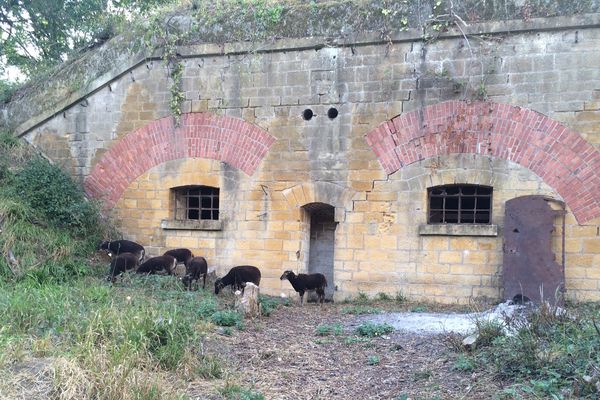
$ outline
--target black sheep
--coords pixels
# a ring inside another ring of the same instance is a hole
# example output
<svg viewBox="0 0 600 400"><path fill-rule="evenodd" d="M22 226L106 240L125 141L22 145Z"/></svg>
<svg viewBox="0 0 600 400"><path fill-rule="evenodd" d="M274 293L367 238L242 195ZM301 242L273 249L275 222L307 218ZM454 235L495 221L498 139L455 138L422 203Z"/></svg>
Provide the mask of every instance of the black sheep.
<svg viewBox="0 0 600 400"><path fill-rule="evenodd" d="M120 254L112 259L109 269L107 280L114 283L116 281L116 277L122 273L128 270L135 269L139 264L139 259L137 254L125 252Z"/></svg>
<svg viewBox="0 0 600 400"><path fill-rule="evenodd" d="M287 279L293 287L295 291L299 293L301 300L301 306L303 306L303 298L305 291L310 291L315 290L319 297L319 301L321 305L323 304L325 295L325 287L327 287L327 282L325 277L322 273L302 274L295 275L293 271L287 270L281 275L280 280L284 280Z"/></svg>
<svg viewBox="0 0 600 400"><path fill-rule="evenodd" d="M196 281L196 285L201 275L203 276L203 290L205 287L208 268L206 259L203 257L193 257L186 265L186 275L182 279L183 284L186 286L187 290L191 290L192 281Z"/></svg>
<svg viewBox="0 0 600 400"><path fill-rule="evenodd" d="M226 286L231 285L234 290L243 288L246 282L251 282L258 286L260 282L261 276L260 270L254 266L245 265L233 267L223 278L216 279L215 283L215 294L218 294L220 290Z"/></svg>
<svg viewBox="0 0 600 400"><path fill-rule="evenodd" d="M145 251L144 247L137 243L132 241L126 240L118 240L114 241L105 241L100 244L98 249L107 251L111 257L113 256L117 256L123 253L128 253L137 254L139 262L141 262L145 255Z"/></svg>
<svg viewBox="0 0 600 400"><path fill-rule="evenodd" d="M186 265L194 256L190 250L186 248L179 248L175 249L169 250L164 253L164 255L169 255L175 257L177 261L177 263L182 263Z"/></svg>
<svg viewBox="0 0 600 400"><path fill-rule="evenodd" d="M159 256L150 258L140 265L136 271L137 273L141 273L154 274L159 271L164 270L170 275L172 275L174 271L177 261L175 257L168 255Z"/></svg>

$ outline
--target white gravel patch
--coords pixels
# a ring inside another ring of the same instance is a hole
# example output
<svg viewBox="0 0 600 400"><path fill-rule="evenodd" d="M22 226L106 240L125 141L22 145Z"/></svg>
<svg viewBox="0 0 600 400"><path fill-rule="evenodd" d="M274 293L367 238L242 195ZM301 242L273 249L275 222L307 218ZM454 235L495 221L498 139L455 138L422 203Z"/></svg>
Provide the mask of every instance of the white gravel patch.
<svg viewBox="0 0 600 400"><path fill-rule="evenodd" d="M366 320L375 323L381 324L386 323L394 327L395 330L423 334L437 334L447 332L453 332L461 334L469 334L475 331L475 319L482 316L478 313L465 314L451 313L421 313L403 312L401 313L388 313L369 316Z"/></svg>
<svg viewBox="0 0 600 400"><path fill-rule="evenodd" d="M465 335L473 334L476 330L476 321L494 321L503 325L507 318L510 319L521 316L523 312L527 309L527 306L513 304L509 301L498 305L491 309L480 313L419 313L409 312L387 313L372 315L363 318L363 323L368 321L381 324L386 323L392 326L398 331L411 332L421 334L435 334L452 332ZM507 331L506 326L503 326L507 334L512 334L515 332ZM561 309L557 309L557 312L565 312Z"/></svg>

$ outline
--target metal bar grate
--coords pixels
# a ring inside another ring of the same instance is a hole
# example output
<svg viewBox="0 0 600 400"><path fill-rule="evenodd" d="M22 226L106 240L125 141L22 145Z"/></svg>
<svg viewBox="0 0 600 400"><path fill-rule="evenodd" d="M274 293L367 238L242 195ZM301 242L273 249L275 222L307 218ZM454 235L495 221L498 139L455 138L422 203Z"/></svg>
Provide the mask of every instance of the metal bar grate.
<svg viewBox="0 0 600 400"><path fill-rule="evenodd" d="M174 205L174 216L175 220L219 220L219 188L204 186L190 186L186 187L176 188L172 189L175 198Z"/></svg>
<svg viewBox="0 0 600 400"><path fill-rule="evenodd" d="M433 187L428 189L428 223L432 224L437 223L482 224L490 224L492 215L492 188L487 186L471 185L445 185Z"/></svg>

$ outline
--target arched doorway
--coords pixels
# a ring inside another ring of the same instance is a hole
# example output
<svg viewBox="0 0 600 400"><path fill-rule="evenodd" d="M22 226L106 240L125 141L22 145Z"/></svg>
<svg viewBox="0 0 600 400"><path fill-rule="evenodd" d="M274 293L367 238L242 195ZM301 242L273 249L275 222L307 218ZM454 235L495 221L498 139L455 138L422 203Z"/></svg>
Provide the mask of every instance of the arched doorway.
<svg viewBox="0 0 600 400"><path fill-rule="evenodd" d="M328 204L316 202L307 204L302 207L304 211L308 214L306 219L308 223L307 229L309 233L308 248L308 273L321 273L326 277L328 284L325 294L326 300L331 301L335 290L334 277L334 260L335 232L337 225L335 221L335 208Z"/></svg>

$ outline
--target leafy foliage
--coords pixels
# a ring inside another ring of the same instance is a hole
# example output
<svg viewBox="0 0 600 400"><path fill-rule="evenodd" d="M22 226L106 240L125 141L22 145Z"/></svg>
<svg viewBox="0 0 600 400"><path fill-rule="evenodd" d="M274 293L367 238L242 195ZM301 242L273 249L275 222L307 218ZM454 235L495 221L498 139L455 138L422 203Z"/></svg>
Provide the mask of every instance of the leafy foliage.
<svg viewBox="0 0 600 400"><path fill-rule="evenodd" d="M37 155L27 146L9 133L0 133L0 254L0 276L6 278L27 278L39 283L47 281L64 281L91 273L86 257L95 249L103 228L97 208L85 199L80 188L62 171Z"/></svg>
<svg viewBox="0 0 600 400"><path fill-rule="evenodd" d="M261 295L259 295L259 301L261 309L261 314L264 316L270 316L272 312L278 308L280 304L281 304L279 299L277 298Z"/></svg>
<svg viewBox="0 0 600 400"><path fill-rule="evenodd" d="M385 334L393 332L394 328L390 325L385 323L383 324L378 324L369 322L359 325L356 329L356 333L361 336L372 337L381 336Z"/></svg>
<svg viewBox="0 0 600 400"><path fill-rule="evenodd" d="M316 330L316 334L319 336L328 336L334 334L332 335L338 336L342 334L343 332L343 328L341 324L337 323L333 324L322 324L317 326Z"/></svg>
<svg viewBox="0 0 600 400"><path fill-rule="evenodd" d="M157 5L169 2L169 0L92 0L32 0L28 1L0 1L0 62L20 68L23 73L29 75L66 60L69 54L76 50L102 43L113 35L114 26L124 22L133 15L144 14Z"/></svg>
<svg viewBox="0 0 600 400"><path fill-rule="evenodd" d="M596 394L596 388L585 381L584 376L593 376L600 368L600 330L595 322L600 318L600 310L597 305L580 307L579 313L557 314L555 308L544 305L530 315L526 323L518 322L520 330L513 336L499 336L492 340L490 347L480 349L476 355L482 365L493 363L500 378L518 384L512 389L516 393L525 393L537 398L562 398L566 392L578 398L592 397ZM579 315L586 315L585 319ZM509 321L510 325L516 321Z"/></svg>
<svg viewBox="0 0 600 400"><path fill-rule="evenodd" d="M211 317L211 321L215 324L221 326L229 327L230 326L239 326L241 323L241 319L242 319L240 314L234 311L228 310L224 310L222 311L218 311L214 313Z"/></svg>
<svg viewBox="0 0 600 400"><path fill-rule="evenodd" d="M15 176L15 194L37 212L42 219L55 227L70 227L85 232L92 230L97 226L97 214L93 205L84 198L82 190L75 184L69 176L56 166L51 164L41 157L34 157Z"/></svg>

